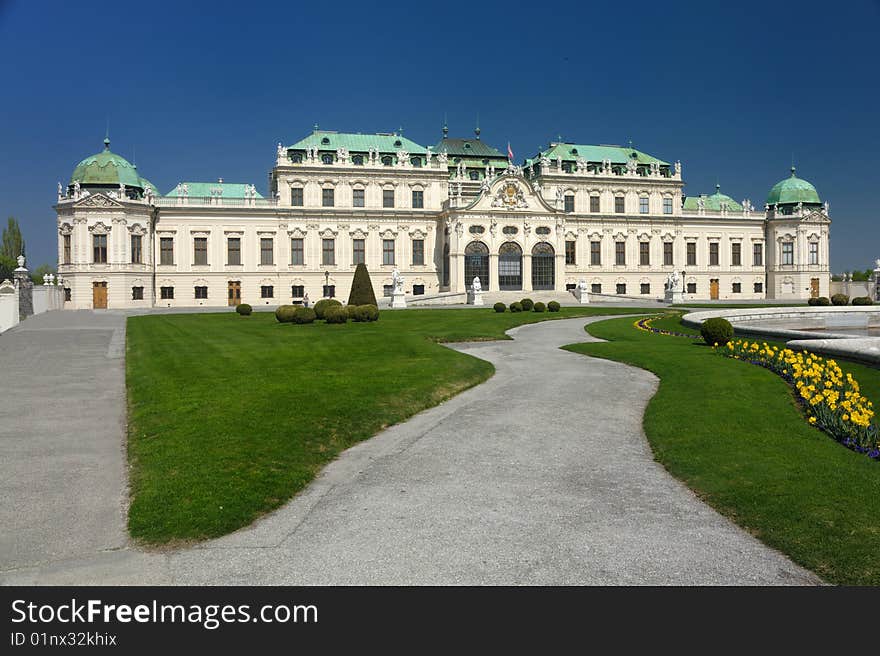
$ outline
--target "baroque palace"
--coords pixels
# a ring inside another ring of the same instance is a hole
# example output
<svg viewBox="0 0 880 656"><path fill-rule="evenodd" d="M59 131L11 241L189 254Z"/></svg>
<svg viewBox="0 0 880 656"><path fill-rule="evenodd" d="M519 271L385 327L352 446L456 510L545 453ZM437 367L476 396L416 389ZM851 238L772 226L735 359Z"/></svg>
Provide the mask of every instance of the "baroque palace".
<svg viewBox="0 0 880 656"><path fill-rule="evenodd" d="M631 147L553 143L519 165L479 138L450 138L446 126L438 144L426 148L396 133L357 134L318 130L290 146L278 145L265 197L250 183L181 181L164 196L105 140L103 151L80 162L66 187L59 184L57 204L58 260L69 308L109 308L219 306L243 303L276 305L335 296L346 300L356 264L365 262L379 297L390 294L394 268L404 276L406 294L460 303L475 276L485 291L573 290L582 280L592 294L661 299L674 271L686 299L796 299L829 294L829 215L814 186L794 174L772 187L762 209L720 193L684 196L681 163L670 164Z"/></svg>

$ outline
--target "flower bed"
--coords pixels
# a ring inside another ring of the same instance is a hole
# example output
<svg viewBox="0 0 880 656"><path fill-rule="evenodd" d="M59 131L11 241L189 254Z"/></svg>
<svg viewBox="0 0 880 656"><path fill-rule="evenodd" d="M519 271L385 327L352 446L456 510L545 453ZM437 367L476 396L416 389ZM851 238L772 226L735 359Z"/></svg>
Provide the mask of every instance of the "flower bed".
<svg viewBox="0 0 880 656"><path fill-rule="evenodd" d="M880 459L880 428L872 421L874 414L872 402L861 395L858 382L848 373L844 374L836 362L805 351L799 352L744 340L729 342L726 347L712 346L717 353L769 369L781 377L795 390L797 399L804 410L808 422L825 432L845 446L876 460Z"/></svg>
<svg viewBox="0 0 880 656"><path fill-rule="evenodd" d="M684 333L665 330L665 329L656 328L651 325L651 322L662 317L658 316L643 318L635 321L633 325L637 328L644 331L663 335L689 338L693 339L699 336L697 335Z"/></svg>

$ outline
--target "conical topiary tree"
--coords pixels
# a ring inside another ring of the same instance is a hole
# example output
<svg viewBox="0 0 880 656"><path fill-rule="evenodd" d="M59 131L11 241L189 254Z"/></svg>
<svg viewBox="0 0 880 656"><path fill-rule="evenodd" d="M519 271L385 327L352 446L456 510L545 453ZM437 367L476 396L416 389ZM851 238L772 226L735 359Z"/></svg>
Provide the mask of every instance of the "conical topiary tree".
<svg viewBox="0 0 880 656"><path fill-rule="evenodd" d="M359 263L356 268L348 301L348 305L377 305L376 298L369 274L364 263Z"/></svg>

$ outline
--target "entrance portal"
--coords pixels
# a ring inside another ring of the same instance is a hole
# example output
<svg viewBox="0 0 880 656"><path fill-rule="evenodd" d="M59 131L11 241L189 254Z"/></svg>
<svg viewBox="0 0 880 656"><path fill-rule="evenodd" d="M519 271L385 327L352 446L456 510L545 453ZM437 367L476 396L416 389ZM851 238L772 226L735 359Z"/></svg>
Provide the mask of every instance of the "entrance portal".
<svg viewBox="0 0 880 656"><path fill-rule="evenodd" d="M238 306L241 302L241 285L240 281L229 281L228 286L228 306Z"/></svg>
<svg viewBox="0 0 880 656"><path fill-rule="evenodd" d="M820 293L819 289L819 285L820 281L818 278L811 278L811 298L818 298Z"/></svg>
<svg viewBox="0 0 880 656"><path fill-rule="evenodd" d="M489 288L489 250L486 245L479 241L475 241L468 244L465 249L465 287L470 287L475 277L479 277L482 289L486 292Z"/></svg>
<svg viewBox="0 0 880 656"><path fill-rule="evenodd" d="M535 245L532 251L532 288L535 290L551 290L555 289L555 252L552 246L544 241Z"/></svg>
<svg viewBox="0 0 880 656"><path fill-rule="evenodd" d="M715 300L719 299L719 279L710 279L710 299Z"/></svg>
<svg viewBox="0 0 880 656"><path fill-rule="evenodd" d="M499 252L499 290L522 290L522 250L519 245L514 242L508 242L501 245Z"/></svg>
<svg viewBox="0 0 880 656"><path fill-rule="evenodd" d="M93 285L93 309L107 309L107 282L95 282Z"/></svg>

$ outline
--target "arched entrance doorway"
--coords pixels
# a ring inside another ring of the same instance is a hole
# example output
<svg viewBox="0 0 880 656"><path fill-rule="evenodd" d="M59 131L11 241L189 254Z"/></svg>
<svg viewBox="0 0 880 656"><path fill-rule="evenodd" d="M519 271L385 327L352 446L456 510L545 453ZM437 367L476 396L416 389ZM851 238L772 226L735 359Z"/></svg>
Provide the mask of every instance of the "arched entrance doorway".
<svg viewBox="0 0 880 656"><path fill-rule="evenodd" d="M542 242L535 245L532 250L532 288L535 290L551 290L555 289L555 252L553 248L549 243Z"/></svg>
<svg viewBox="0 0 880 656"><path fill-rule="evenodd" d="M522 290L522 249L516 242L507 242L502 244L499 250L499 289L504 290Z"/></svg>
<svg viewBox="0 0 880 656"><path fill-rule="evenodd" d="M471 285L474 277L479 277L482 289L489 290L489 249L483 242L475 241L468 244L465 249L465 278L464 283L467 288Z"/></svg>

